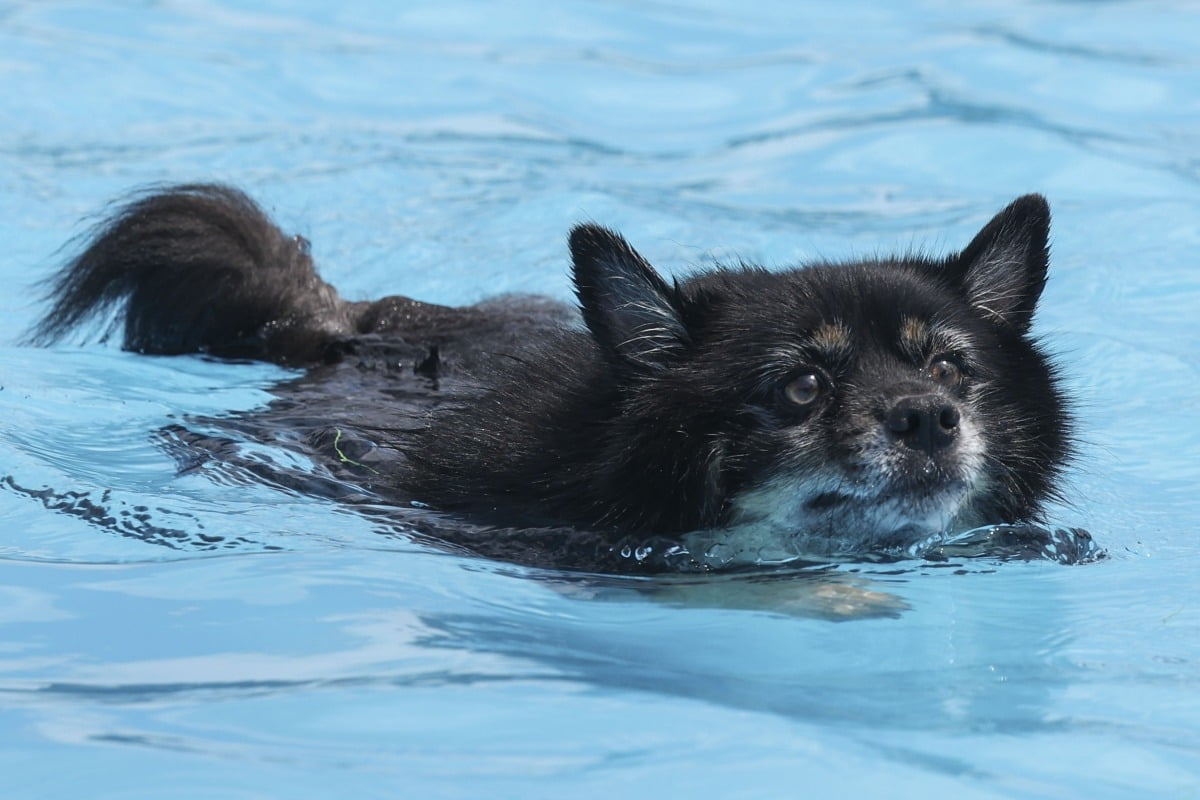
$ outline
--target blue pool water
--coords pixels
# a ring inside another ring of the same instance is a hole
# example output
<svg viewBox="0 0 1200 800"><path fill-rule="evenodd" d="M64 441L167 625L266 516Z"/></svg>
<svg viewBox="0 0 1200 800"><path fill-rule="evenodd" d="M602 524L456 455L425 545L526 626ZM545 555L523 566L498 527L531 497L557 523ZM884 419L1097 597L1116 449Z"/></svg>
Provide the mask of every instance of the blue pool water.
<svg viewBox="0 0 1200 800"><path fill-rule="evenodd" d="M0 796L5 798L644 797L1193 797L1200 793L1200 282L1200 11L1193 3L699 2L367 2L188 0L155 3L0 1L0 706ZM276 368L133 356L93 340L41 351L17 343L41 309L34 286L105 203L139 185L196 179L233 181L261 199L287 229L309 237L325 275L354 299L399 292L450 304L517 289L568 297L564 232L583 218L615 226L667 272L735 257L771 265L919 247L939 253L961 246L988 217L1021 192L1045 192L1055 212L1052 273L1038 320L1078 399L1084 445L1055 522L1089 529L1110 557L1089 565L961 560L842 570L839 581L706 582L640 591L638 583L585 584L560 575L447 554L404 539L328 502L202 473L179 475L155 432L182 417L257 408L287 372ZM212 549L145 535L146 524L220 540ZM846 621L831 621L841 590L873 600ZM69 510L15 488L78 493Z"/></svg>

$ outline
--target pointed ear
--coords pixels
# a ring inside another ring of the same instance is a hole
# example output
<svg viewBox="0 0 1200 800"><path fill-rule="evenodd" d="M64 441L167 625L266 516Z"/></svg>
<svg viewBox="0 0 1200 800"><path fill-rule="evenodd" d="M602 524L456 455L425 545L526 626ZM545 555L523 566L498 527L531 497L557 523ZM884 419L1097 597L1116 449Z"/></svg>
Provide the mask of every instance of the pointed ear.
<svg viewBox="0 0 1200 800"><path fill-rule="evenodd" d="M1020 197L993 218L958 256L950 258L946 265L946 275L963 290L972 306L996 322L1023 332L1027 331L1046 280L1050 213L1046 199L1037 193Z"/></svg>
<svg viewBox="0 0 1200 800"><path fill-rule="evenodd" d="M610 357L636 367L657 368L686 345L689 336L682 319L680 300L676 289L668 285L659 275L620 235L597 225L585 224L573 228L570 237L574 281L584 320L596 341Z"/></svg>

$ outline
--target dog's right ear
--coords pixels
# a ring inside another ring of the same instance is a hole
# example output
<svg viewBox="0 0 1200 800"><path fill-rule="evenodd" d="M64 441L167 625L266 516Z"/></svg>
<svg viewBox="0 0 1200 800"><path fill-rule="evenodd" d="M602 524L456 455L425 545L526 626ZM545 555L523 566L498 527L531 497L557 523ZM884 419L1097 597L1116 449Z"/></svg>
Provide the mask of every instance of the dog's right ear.
<svg viewBox="0 0 1200 800"><path fill-rule="evenodd" d="M972 306L994 322L1024 332L1029 329L1036 305L1046 282L1050 213L1047 201L1041 195L1031 194L1020 197L993 218L958 256L948 259L946 273L966 294Z"/></svg>
<svg viewBox="0 0 1200 800"><path fill-rule="evenodd" d="M599 345L616 362L644 369L657 369L687 345L688 333L683 321L681 302L677 288L671 286L617 233L593 224L575 226L570 236L574 283L585 323Z"/></svg>

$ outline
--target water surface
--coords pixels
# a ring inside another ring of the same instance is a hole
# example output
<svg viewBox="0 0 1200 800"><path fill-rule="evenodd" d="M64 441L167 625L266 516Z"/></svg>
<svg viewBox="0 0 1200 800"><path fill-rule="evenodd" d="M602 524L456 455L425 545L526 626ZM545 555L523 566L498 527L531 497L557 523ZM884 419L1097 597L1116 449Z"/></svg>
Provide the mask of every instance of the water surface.
<svg viewBox="0 0 1200 800"><path fill-rule="evenodd" d="M455 797L607 796L1186 797L1200 792L1200 427L1200 271L1200 62L1194 43L1200 15L1190 3L730 3L484 3L62 2L0 2L0 458L0 732L0 786L5 797ZM1037 323L1079 401L1084 443L1056 524L1088 528L1110 557L1087 565L957 558L841 568L833 577L647 584L588 580L438 551L325 500L204 471L181 474L155 432L184 418L259 408L288 373L275 367L134 356L91 338L43 351L16 342L41 309L32 282L51 271L105 203L149 182L228 180L251 191L290 230L309 237L324 274L354 300L394 292L455 304L514 289L567 298L565 231L587 218L618 228L666 273L737 257L771 266L916 248L939 254L960 246L1015 195L1040 190L1055 209L1052 271ZM77 493L112 519L69 513L13 486ZM145 536L149 526L184 536Z"/></svg>

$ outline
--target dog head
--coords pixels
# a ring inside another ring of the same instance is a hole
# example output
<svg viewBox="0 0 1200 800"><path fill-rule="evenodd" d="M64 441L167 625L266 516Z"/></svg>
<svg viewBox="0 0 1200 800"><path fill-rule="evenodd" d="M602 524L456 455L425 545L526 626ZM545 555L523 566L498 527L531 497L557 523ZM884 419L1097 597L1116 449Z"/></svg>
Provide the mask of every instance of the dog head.
<svg viewBox="0 0 1200 800"><path fill-rule="evenodd" d="M762 561L808 554L841 554L903 547L939 532L1036 517L1068 455L1068 417L1053 369L1028 332L1046 278L1049 210L1043 197L1021 197L989 222L962 252L942 260L914 257L816 265L776 273L754 268L722 269L668 285L619 235L593 225L579 226L570 237L582 314L616 384L619 410L609 426L612 468L629 471L620 502L661 527L711 530L696 541L725 559Z"/></svg>

